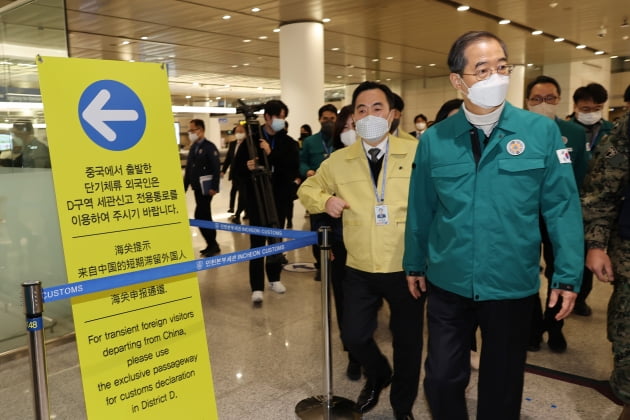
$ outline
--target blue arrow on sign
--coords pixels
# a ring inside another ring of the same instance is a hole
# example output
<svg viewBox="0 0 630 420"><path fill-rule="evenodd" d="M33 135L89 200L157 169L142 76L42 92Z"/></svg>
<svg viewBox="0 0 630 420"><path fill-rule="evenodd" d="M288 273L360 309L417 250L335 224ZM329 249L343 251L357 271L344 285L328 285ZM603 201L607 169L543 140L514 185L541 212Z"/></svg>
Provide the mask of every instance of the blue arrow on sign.
<svg viewBox="0 0 630 420"><path fill-rule="evenodd" d="M136 145L143 136L146 126L146 116L143 104L134 91L127 86L117 81L111 80L100 80L92 84L85 89L79 101L79 118L83 129L90 139L100 146L106 149L118 151L126 150Z"/></svg>

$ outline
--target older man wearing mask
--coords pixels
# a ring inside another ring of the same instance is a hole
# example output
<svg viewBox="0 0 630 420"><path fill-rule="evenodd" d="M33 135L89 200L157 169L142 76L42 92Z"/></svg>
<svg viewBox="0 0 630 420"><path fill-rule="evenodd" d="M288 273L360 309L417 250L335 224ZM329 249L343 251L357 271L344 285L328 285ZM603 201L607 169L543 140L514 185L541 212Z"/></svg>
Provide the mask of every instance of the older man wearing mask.
<svg viewBox="0 0 630 420"><path fill-rule="evenodd" d="M539 224L540 214L544 218L556 255L549 306L554 306L560 296L564 299L557 320L568 316L580 286L583 262L583 234L580 204L569 155L556 124L549 119L517 108L505 101L512 67L508 62L506 45L496 36L487 32L468 32L457 39L451 48L448 58L451 85L464 96L464 105L458 113L430 127L422 136L411 176L403 261L410 293L419 298L423 289L428 288L427 321L429 336L424 385L429 406L434 420L468 419L465 391L470 378L470 345L475 329L480 327L482 340L477 403L477 418L511 420L520 417L526 353L532 310L539 289L540 231L529 227Z"/></svg>

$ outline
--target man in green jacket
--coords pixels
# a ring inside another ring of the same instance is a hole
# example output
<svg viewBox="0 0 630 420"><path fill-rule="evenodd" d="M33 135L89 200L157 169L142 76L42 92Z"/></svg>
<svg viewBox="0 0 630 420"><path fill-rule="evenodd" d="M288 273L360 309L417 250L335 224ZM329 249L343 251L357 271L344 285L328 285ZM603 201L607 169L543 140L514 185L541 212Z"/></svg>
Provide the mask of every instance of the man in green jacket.
<svg viewBox="0 0 630 420"><path fill-rule="evenodd" d="M545 116L554 120L560 130L563 142L569 150L576 183L579 191L586 172L588 158L586 152L586 133L583 127L573 122L560 119L556 116L558 105L561 99L561 89L559 83L552 77L541 75L528 84L526 90L526 102L528 110ZM528 351L539 351L544 331L548 333L548 346L551 351L558 353L566 351L567 343L562 331L564 320L557 320L555 316L562 305L561 298L554 308L547 307L543 314L540 302L535 302ZM545 263L544 275L548 279L547 304L550 291L550 280L553 276L554 264L554 253L545 225L541 222L541 231L543 248L542 252Z"/></svg>
<svg viewBox="0 0 630 420"><path fill-rule="evenodd" d="M481 328L482 340L478 388L477 419L519 419L524 376L524 369L533 303L540 286L539 273L540 243L539 216L544 218L556 255L549 306L554 306L560 296L564 300L556 318L561 319L570 314L580 285L583 262L583 234L580 204L569 153L562 141L557 125L549 119L514 107L505 101L512 66L508 64L505 44L493 34L486 32L468 32L456 40L449 53L450 80L453 87L464 95L464 106L458 113L431 127L423 134L415 159L410 184L403 263L411 295L420 297L423 289L428 288L427 313L429 336L424 386L433 419L468 419L465 392L470 376L470 346L476 327Z"/></svg>

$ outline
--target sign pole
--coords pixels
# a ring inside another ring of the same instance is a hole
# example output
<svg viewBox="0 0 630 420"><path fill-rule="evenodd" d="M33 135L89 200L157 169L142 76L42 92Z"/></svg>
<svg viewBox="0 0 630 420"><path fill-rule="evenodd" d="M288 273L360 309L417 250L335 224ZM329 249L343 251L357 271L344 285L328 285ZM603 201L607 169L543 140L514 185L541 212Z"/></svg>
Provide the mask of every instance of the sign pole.
<svg viewBox="0 0 630 420"><path fill-rule="evenodd" d="M26 323L29 339L29 350L31 361L31 367L34 395L34 407L37 420L49 419L49 405L47 375L45 355L45 348L43 329L43 304L41 282L38 281L30 283L23 283L24 303L25 307Z"/></svg>

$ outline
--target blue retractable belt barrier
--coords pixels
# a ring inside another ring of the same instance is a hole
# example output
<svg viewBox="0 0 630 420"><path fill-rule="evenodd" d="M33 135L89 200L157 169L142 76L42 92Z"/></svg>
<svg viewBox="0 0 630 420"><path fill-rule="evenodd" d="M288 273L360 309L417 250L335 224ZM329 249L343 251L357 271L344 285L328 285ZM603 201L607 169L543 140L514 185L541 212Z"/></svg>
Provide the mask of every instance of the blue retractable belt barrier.
<svg viewBox="0 0 630 420"><path fill-rule="evenodd" d="M46 303L93 293L155 280L209 269L273 255L308 246L317 243L317 232L300 231L223 223L191 219L189 225L203 228L229 231L269 237L289 238L289 241L276 243L269 245L201 259L117 275L43 288L43 298Z"/></svg>

